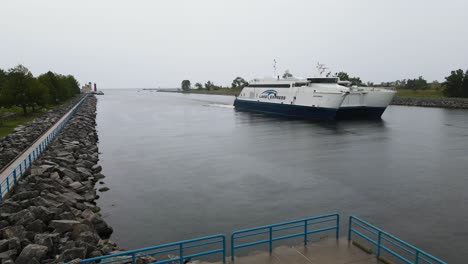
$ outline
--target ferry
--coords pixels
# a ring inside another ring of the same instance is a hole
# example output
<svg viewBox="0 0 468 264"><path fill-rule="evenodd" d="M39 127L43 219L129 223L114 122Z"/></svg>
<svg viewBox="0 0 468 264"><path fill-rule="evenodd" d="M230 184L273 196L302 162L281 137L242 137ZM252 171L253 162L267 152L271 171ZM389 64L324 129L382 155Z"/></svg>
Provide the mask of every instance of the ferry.
<svg viewBox="0 0 468 264"><path fill-rule="evenodd" d="M291 77L283 79L275 78L255 79L249 82L248 86L244 87L234 102L234 107L239 110L244 110L285 116L319 120L332 120L336 118L336 114L345 98L350 92L350 88L338 84L339 79L336 77L317 77L304 79Z"/></svg>
<svg viewBox="0 0 468 264"><path fill-rule="evenodd" d="M347 81L338 81L338 84L344 86L349 87L349 93L343 101L337 113L336 119L340 120L353 119L380 119L389 104L390 104L396 93L395 89L389 88L363 87L351 86L351 82Z"/></svg>

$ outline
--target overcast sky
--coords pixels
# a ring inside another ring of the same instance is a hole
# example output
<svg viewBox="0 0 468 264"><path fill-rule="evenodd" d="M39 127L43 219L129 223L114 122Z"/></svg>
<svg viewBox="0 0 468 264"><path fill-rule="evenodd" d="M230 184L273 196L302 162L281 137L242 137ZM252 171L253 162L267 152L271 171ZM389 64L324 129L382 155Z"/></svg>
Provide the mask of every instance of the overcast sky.
<svg viewBox="0 0 468 264"><path fill-rule="evenodd" d="M273 75L273 59L278 60L278 73L288 69L297 76L309 76L314 74L317 61L327 64L333 72L345 71L366 81L380 82L422 76L429 80L442 80L454 69L468 69L468 1L464 0L343 0L339 1L321 0L232 0L154 0L142 1L92 0L64 1L11 0L0 3L0 68L6 69L22 63L37 75L49 70L75 75L80 82L96 82L100 88L178 87L183 79L204 83L209 80L221 85L230 85L234 77L241 76L247 79Z"/></svg>

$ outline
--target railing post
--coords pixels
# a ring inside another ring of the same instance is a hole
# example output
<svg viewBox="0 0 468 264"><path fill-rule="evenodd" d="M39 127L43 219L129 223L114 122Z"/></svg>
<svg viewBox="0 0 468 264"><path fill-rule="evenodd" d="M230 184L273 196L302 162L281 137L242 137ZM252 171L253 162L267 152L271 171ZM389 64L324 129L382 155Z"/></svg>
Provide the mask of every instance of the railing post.
<svg viewBox="0 0 468 264"><path fill-rule="evenodd" d="M272 253L272 241L273 243L272 238L272 227L269 227L269 252Z"/></svg>
<svg viewBox="0 0 468 264"><path fill-rule="evenodd" d="M32 161L31 160L31 152L28 156L29 160L29 165L31 166Z"/></svg>
<svg viewBox="0 0 468 264"><path fill-rule="evenodd" d="M184 264L183 257L183 245L181 242L179 245L179 251L180 261L179 259L180 264Z"/></svg>
<svg viewBox="0 0 468 264"><path fill-rule="evenodd" d="M234 235L236 234L231 234L231 261L234 261L234 257L235 253L234 254L235 249L234 242Z"/></svg>
<svg viewBox="0 0 468 264"><path fill-rule="evenodd" d="M222 238L223 242L223 253L222 251L223 259L223 263L227 262L226 261L226 238L223 234Z"/></svg>
<svg viewBox="0 0 468 264"><path fill-rule="evenodd" d="M13 176L14 184L16 184L17 180L17 178L16 167L13 171Z"/></svg>
<svg viewBox="0 0 468 264"><path fill-rule="evenodd" d="M380 257L381 251L381 235L382 235L381 231L378 231L378 236L377 251L377 257Z"/></svg>
<svg viewBox="0 0 468 264"><path fill-rule="evenodd" d="M351 241L351 237L352 223L352 216L349 217L348 228L348 241Z"/></svg>
<svg viewBox="0 0 468 264"><path fill-rule="evenodd" d="M419 262L419 251L416 251L415 260L415 264L418 264Z"/></svg>
<svg viewBox="0 0 468 264"><path fill-rule="evenodd" d="M335 215L337 216L336 223L336 237L337 241L339 239L340 223L340 218L339 214Z"/></svg>
<svg viewBox="0 0 468 264"><path fill-rule="evenodd" d="M20 176L23 174L22 166L22 161L19 165L20 171L19 177Z"/></svg>
<svg viewBox="0 0 468 264"><path fill-rule="evenodd" d="M9 179L8 175L6 179L7 185L7 192L9 192L10 188Z"/></svg>
<svg viewBox="0 0 468 264"><path fill-rule="evenodd" d="M136 264L136 258L135 253L132 253L132 264Z"/></svg>
<svg viewBox="0 0 468 264"><path fill-rule="evenodd" d="M308 220L305 220L304 223L304 245L307 245L308 239L307 240L308 236Z"/></svg>

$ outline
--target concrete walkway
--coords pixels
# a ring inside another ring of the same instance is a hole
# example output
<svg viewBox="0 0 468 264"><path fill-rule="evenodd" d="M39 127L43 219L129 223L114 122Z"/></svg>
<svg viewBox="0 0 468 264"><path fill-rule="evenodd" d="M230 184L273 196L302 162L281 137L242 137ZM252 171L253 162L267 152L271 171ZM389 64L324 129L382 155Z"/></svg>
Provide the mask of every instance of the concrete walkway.
<svg viewBox="0 0 468 264"><path fill-rule="evenodd" d="M379 262L375 256L366 253L350 243L344 238L337 240L329 238L315 242L311 242L306 247L302 245L293 247L289 246L281 246L274 248L273 252L270 256L269 252L253 252L247 256L236 257L234 263L227 259L226 263L245 264L329 264L377 264ZM205 262L201 262L201 264L209 264ZM223 262L218 262L216 264L220 264Z"/></svg>
<svg viewBox="0 0 468 264"><path fill-rule="evenodd" d="M0 182L3 182L12 171L21 163L23 164L23 160L27 158L30 153L44 141L47 137L55 128L59 126L59 125L67 116L71 114L71 113L84 98L83 98L76 104L65 114L51 127L38 138L34 141L34 143L19 156L5 168L0 172ZM9 192L7 192L6 191L2 193L3 197ZM2 186L2 189L6 187ZM17 172L19 175L19 170ZM29 161L28 164L29 166ZM23 170L24 172L24 167Z"/></svg>

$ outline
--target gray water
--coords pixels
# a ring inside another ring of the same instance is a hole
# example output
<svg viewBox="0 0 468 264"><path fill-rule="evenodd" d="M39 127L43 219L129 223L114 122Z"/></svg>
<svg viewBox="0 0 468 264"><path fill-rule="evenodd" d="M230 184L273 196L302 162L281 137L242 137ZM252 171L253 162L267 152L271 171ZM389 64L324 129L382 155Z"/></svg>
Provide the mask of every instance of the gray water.
<svg viewBox="0 0 468 264"><path fill-rule="evenodd" d="M431 108L392 106L384 113L382 121L323 123L284 119L234 110L231 106L234 98L229 96L197 95L130 90L108 90L104 96L98 97L98 121L100 157L106 184L111 190L101 194L99 201L104 217L114 228L113 240L124 248L131 249L219 233L228 234L234 230L338 211L344 219L352 214L360 217L413 244L451 263L463 263L468 257L468 111Z"/></svg>

